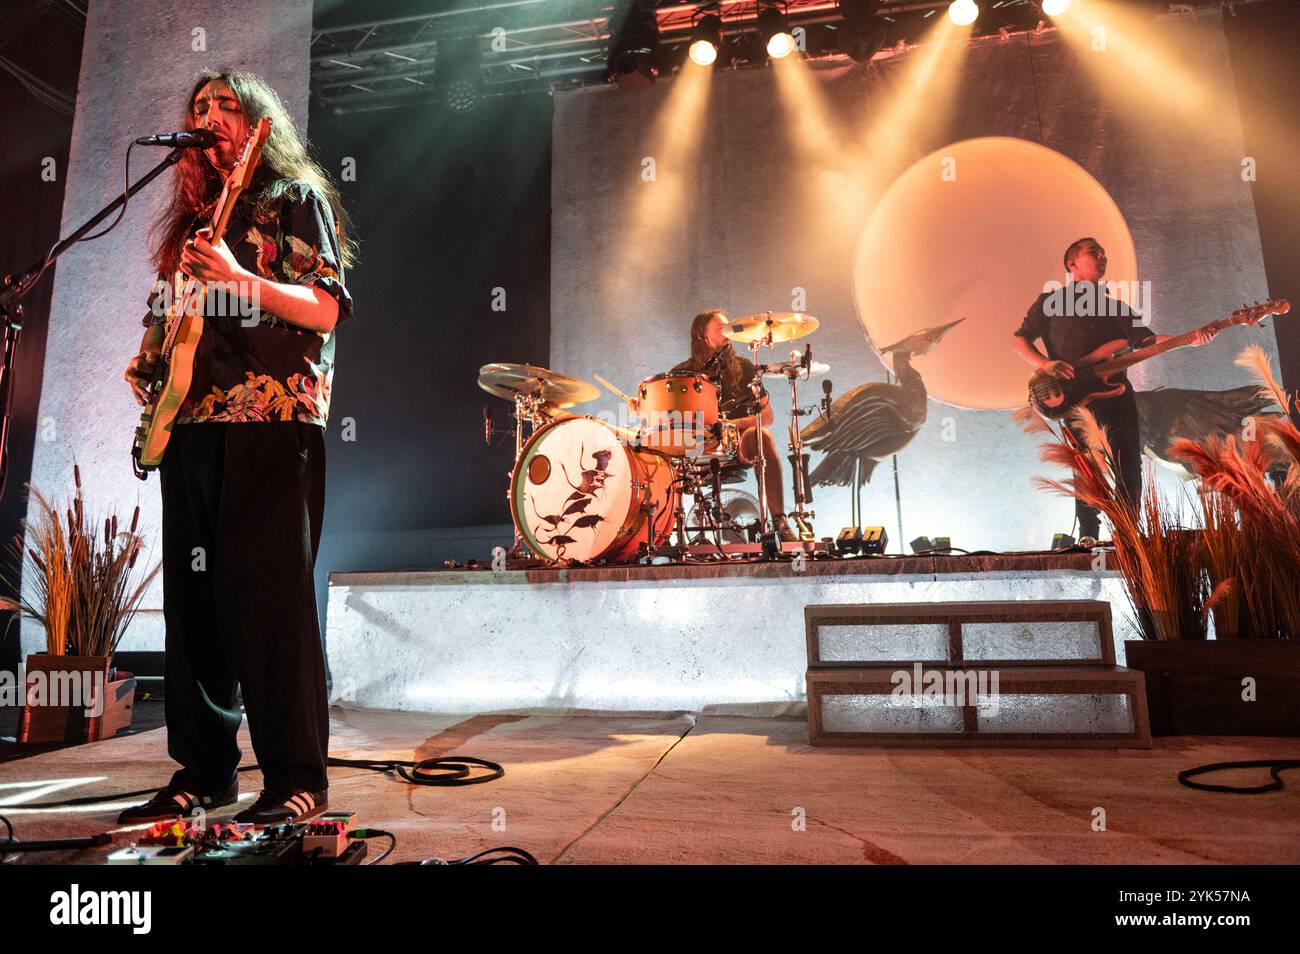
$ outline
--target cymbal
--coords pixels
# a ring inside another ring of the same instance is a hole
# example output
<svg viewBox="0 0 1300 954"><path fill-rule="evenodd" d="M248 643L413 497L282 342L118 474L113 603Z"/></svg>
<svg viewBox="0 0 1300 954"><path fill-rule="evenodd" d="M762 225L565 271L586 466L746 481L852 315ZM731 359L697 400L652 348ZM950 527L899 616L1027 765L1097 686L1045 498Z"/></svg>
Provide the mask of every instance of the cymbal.
<svg viewBox="0 0 1300 954"><path fill-rule="evenodd" d="M513 363L491 363L481 367L478 383L484 391L507 400L513 400L520 395L540 398L544 403L558 407L568 407L595 399L600 393L599 388L584 380L537 366Z"/></svg>
<svg viewBox="0 0 1300 954"><path fill-rule="evenodd" d="M815 331L820 323L815 317L802 313L769 312L746 316L732 320L723 332L725 337L735 342L746 343L765 340L770 331L772 343L786 342L800 338Z"/></svg>
<svg viewBox="0 0 1300 954"><path fill-rule="evenodd" d="M800 378L817 376L827 373L830 369L829 363L813 360L807 370L803 369L798 361L767 365L763 366L763 376L772 378L793 376Z"/></svg>

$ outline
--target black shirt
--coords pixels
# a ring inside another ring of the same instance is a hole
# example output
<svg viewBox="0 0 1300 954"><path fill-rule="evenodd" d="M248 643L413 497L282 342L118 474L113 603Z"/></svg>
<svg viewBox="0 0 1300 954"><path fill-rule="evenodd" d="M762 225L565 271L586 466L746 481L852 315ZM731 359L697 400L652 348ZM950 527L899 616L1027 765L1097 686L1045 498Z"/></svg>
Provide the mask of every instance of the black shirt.
<svg viewBox="0 0 1300 954"><path fill-rule="evenodd" d="M1119 300L1107 296L1093 283L1073 282L1058 291L1041 293L1028 310L1020 327L1013 333L1031 342L1042 338L1048 358L1073 363L1102 345L1123 338L1135 347L1150 342L1155 334L1141 322L1141 315Z"/></svg>
<svg viewBox="0 0 1300 954"><path fill-rule="evenodd" d="M730 386L723 382L719 400L719 413L726 417L733 418L749 416L755 412L752 406L753 393L750 387L755 371L754 364L747 358L737 355L737 360L740 365L740 374L735 384ZM693 360L689 359L671 368L673 373L687 372L700 373Z"/></svg>

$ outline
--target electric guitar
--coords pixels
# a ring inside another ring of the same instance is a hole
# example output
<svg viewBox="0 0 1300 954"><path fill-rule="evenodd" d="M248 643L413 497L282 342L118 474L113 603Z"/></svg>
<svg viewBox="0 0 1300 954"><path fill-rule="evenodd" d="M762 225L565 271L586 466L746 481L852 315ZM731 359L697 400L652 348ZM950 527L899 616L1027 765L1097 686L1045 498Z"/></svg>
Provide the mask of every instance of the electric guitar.
<svg viewBox="0 0 1300 954"><path fill-rule="evenodd" d="M1070 411L1093 400L1119 396L1124 390L1124 383L1112 380L1129 367L1154 356L1191 344L1198 331L1212 329L1216 331L1233 325L1257 323L1270 315L1282 315L1289 312L1291 305L1287 299L1272 299L1236 310L1228 317L1160 343L1127 351L1130 343L1121 339L1104 344L1072 364L1075 370L1074 378L1060 378L1039 370L1032 375L1029 382L1029 401L1041 415L1054 419L1065 417Z"/></svg>
<svg viewBox="0 0 1300 954"><path fill-rule="evenodd" d="M161 463L178 413L192 381L195 354L203 331L207 284L178 271L173 276L165 320L166 334L148 391L149 402L136 429L132 452L132 464L135 475L142 480ZM209 241L215 244L223 238L235 202L251 181L270 130L270 119L262 118L250 133L238 161L227 177L213 210Z"/></svg>

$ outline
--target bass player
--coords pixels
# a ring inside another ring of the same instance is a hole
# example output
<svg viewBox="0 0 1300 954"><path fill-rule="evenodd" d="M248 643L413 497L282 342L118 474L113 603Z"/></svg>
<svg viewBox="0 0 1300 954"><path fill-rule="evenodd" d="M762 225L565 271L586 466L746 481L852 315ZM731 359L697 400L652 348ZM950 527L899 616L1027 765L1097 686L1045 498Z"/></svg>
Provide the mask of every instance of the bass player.
<svg viewBox="0 0 1300 954"><path fill-rule="evenodd" d="M1172 336L1152 334L1140 315L1122 302L1107 296L1100 282L1106 271L1106 252L1095 238L1083 237L1070 244L1062 259L1072 281L1062 288L1040 294L1013 335L1014 350L1037 369L1063 379L1073 378L1075 370L1071 363L1112 342L1126 340L1135 348L1166 341ZM1137 404L1126 373L1114 378L1124 389L1119 395L1092 400L1088 405L1100 425L1106 428L1123 488L1131 501L1139 501L1142 493L1142 471ZM1098 537L1100 527L1099 512L1076 500L1076 514L1080 537ZM1210 341L1217 332L1201 328L1189 343L1198 346ZM1065 420L1072 433L1082 441L1081 430L1071 418ZM1035 345L1041 339L1046 353Z"/></svg>

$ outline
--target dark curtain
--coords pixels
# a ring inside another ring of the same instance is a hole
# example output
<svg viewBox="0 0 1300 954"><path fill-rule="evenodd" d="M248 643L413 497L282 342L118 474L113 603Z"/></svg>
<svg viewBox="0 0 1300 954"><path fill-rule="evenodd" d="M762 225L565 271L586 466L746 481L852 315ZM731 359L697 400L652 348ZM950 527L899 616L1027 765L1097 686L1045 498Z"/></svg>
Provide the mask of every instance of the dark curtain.
<svg viewBox="0 0 1300 954"><path fill-rule="evenodd" d="M1300 187L1300 79L1300 6L1292 0L1272 0L1262 3L1237 6L1223 16L1236 83L1246 153L1257 160L1258 177L1253 188L1264 262L1271 296L1288 297L1300 309ZM1300 389L1300 317L1295 314L1279 320L1276 329L1284 384L1291 392Z"/></svg>

